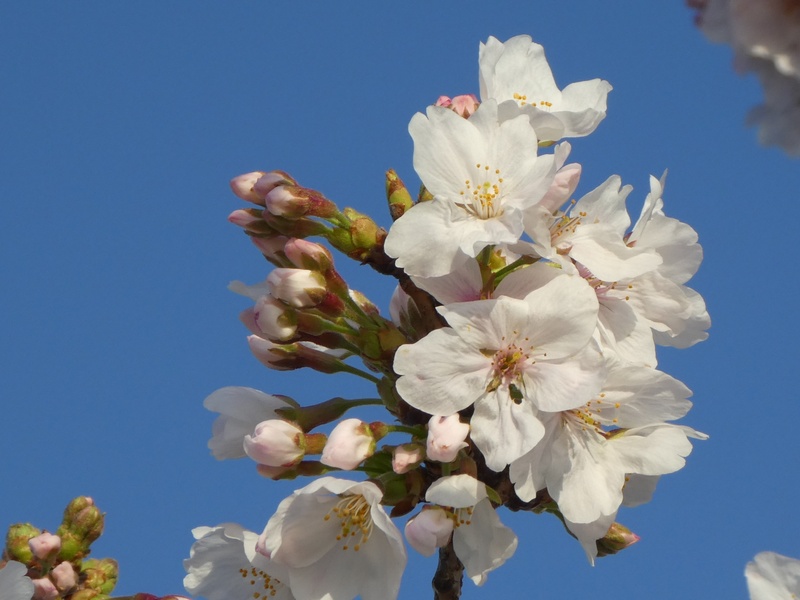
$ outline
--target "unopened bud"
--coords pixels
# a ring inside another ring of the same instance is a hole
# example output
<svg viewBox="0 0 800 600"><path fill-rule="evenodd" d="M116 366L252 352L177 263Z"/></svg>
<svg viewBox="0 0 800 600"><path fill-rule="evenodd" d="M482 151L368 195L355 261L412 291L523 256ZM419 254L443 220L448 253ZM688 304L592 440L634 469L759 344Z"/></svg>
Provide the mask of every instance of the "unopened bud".
<svg viewBox="0 0 800 600"><path fill-rule="evenodd" d="M475 112L480 104L478 98L473 94L464 94L452 98L445 96L440 96L435 105L451 109L462 117L467 118Z"/></svg>
<svg viewBox="0 0 800 600"><path fill-rule="evenodd" d="M279 170L275 170L263 174L254 184L254 192L256 193L262 198L266 197L267 194L275 188L282 185L297 185L296 180L284 171Z"/></svg>
<svg viewBox="0 0 800 600"><path fill-rule="evenodd" d="M271 419L260 423L256 426L253 435L244 435L244 449L246 454L257 463L271 467L290 467L301 461L305 453L305 434L296 424L279 419Z"/></svg>
<svg viewBox="0 0 800 600"><path fill-rule="evenodd" d="M331 218L338 214L338 209L335 204L319 192L310 189L292 185L284 185L273 188L265 197L266 209L273 215L289 219L298 219L306 216L310 217Z"/></svg>
<svg viewBox="0 0 800 600"><path fill-rule="evenodd" d="M437 548L444 547L448 543L454 528L454 520L441 506L426 506L420 513L408 521L405 528L405 536L410 545L424 556L431 556Z"/></svg>
<svg viewBox="0 0 800 600"><path fill-rule="evenodd" d="M297 334L297 317L296 312L278 300L269 295L265 295L257 301L253 314L255 322L261 332L271 340L279 342L289 340Z"/></svg>
<svg viewBox="0 0 800 600"><path fill-rule="evenodd" d="M395 220L399 218L413 206L414 202L411 196L403 182L394 170L390 169L386 174L386 191L389 208L392 219Z"/></svg>
<svg viewBox="0 0 800 600"><path fill-rule="evenodd" d="M246 201L264 206L263 196L254 191L254 186L257 180L266 174L262 171L256 171L237 176L230 180L230 186L232 190L237 196Z"/></svg>
<svg viewBox="0 0 800 600"><path fill-rule="evenodd" d="M614 522L609 529L605 536L596 542L598 552L598 556L603 556L615 554L639 541L640 537L621 524Z"/></svg>
<svg viewBox="0 0 800 600"><path fill-rule="evenodd" d="M33 560L34 555L30 547L29 541L42 533L41 531L30 523L19 523L10 526L7 532L6 539L6 553L9 559L17 561L27 565Z"/></svg>
<svg viewBox="0 0 800 600"><path fill-rule="evenodd" d="M325 272L332 268L333 264L333 257L328 249L317 243L298 238L289 238L283 249L285 255L288 259L295 267Z"/></svg>
<svg viewBox="0 0 800 600"><path fill-rule="evenodd" d="M326 298L327 292L325 278L318 272L304 269L276 268L271 272L266 281L272 296L294 308L308 308L316 306Z"/></svg>
<svg viewBox="0 0 800 600"><path fill-rule="evenodd" d="M42 533L34 537L29 540L29 546L32 553L41 560L52 558L57 554L61 547L61 538L57 535L46 532Z"/></svg>
<svg viewBox="0 0 800 600"><path fill-rule="evenodd" d="M326 465L347 470L355 469L362 462L374 453L376 441L369 425L361 420L352 418L344 420L337 424L329 436L322 453L320 461Z"/></svg>
<svg viewBox="0 0 800 600"><path fill-rule="evenodd" d="M409 443L400 445L394 448L392 456L392 468L395 473L400 474L404 474L416 467L425 459L425 453L424 448L421 444L413 443Z"/></svg>
<svg viewBox="0 0 800 600"><path fill-rule="evenodd" d="M445 463L452 462L457 457L459 450L467 446L465 440L471 427L467 424L460 422L458 413L448 416L434 416L429 420L426 452L429 459Z"/></svg>
<svg viewBox="0 0 800 600"><path fill-rule="evenodd" d="M60 563L50 571L50 577L60 591L65 592L70 590L76 586L78 580L77 575L73 566L70 562L64 561Z"/></svg>
<svg viewBox="0 0 800 600"><path fill-rule="evenodd" d="M273 264L280 267L284 266L288 266L286 258L283 252L284 245L289 238L285 236L279 235L260 236L254 235L250 237L252 242L261 252L263 256Z"/></svg>
<svg viewBox="0 0 800 600"><path fill-rule="evenodd" d="M345 208L343 214L351 221L348 227L337 227L325 234L326 239L336 248L350 257L363 262L367 260L374 249L382 244L386 236L386 232L381 228L369 217L350 208Z"/></svg>
<svg viewBox="0 0 800 600"><path fill-rule="evenodd" d="M115 560L108 558L102 559L93 559L85 560L82 565L82 578L85 579L84 586L100 592L104 594L110 594L113 590L117 582L119 571L118 565Z"/></svg>
<svg viewBox="0 0 800 600"><path fill-rule="evenodd" d="M32 600L53 600L59 596L59 592L54 583L49 578L40 578L31 580L34 586L34 590Z"/></svg>

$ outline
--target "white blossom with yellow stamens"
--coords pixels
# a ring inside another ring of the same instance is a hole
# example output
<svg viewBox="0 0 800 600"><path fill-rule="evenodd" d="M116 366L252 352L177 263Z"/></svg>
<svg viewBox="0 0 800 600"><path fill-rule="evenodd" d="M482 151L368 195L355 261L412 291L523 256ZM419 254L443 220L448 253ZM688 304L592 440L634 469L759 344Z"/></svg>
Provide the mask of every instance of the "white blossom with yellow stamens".
<svg viewBox="0 0 800 600"><path fill-rule="evenodd" d="M504 564L515 552L517 545L517 538L511 529L502 524L487 494L485 484L468 475L463 474L453 476L443 477L435 481L426 492L426 500L443 507L453 522L453 545L455 553L464 566L466 573L476 585L482 585L485 581L488 573Z"/></svg>
<svg viewBox="0 0 800 600"><path fill-rule="evenodd" d="M294 597L286 584L285 568L270 561L255 551L258 535L232 522L213 527L199 527L191 530L196 540L191 549L190 558L183 561L187 574L184 580L184 588L192 595L199 595L209 600L293 600Z"/></svg>
<svg viewBox="0 0 800 600"><path fill-rule="evenodd" d="M687 398L692 394L682 383L660 371L644 367L619 363L611 367L602 391L595 398L579 408L555 413L540 413L539 417L545 428L544 438L534 449L511 464L510 476L518 496L525 501L531 501L545 487L557 504L569 527L579 539L592 560L596 554L595 540L603 536L623 501L623 490L628 477L633 474L651 477L670 473L681 469L692 448L688 438L705 439L705 435L686 427L664 423L684 416L692 405Z"/></svg>
<svg viewBox="0 0 800 600"><path fill-rule="evenodd" d="M257 551L286 568L292 593L299 600L350 600L360 595L363 600L388 600L396 598L406 561L406 553L401 534L380 505L383 492L372 482L357 482L323 476L283 500L258 540Z"/></svg>
<svg viewBox="0 0 800 600"><path fill-rule="evenodd" d="M491 98L501 103L501 114L512 116L522 114L528 116L541 141L556 141L564 137L583 137L593 132L606 114L606 104L607 96L612 87L606 80L596 79L574 83L560 90L556 84L541 45L534 43L529 35L520 35L509 39L504 43L490 36L486 43L481 43L479 54L481 99L484 103Z"/></svg>
<svg viewBox="0 0 800 600"><path fill-rule="evenodd" d="M385 250L410 276L437 277L452 272L467 258L474 257L487 245L516 243L523 232L523 212L537 203L548 191L555 172L554 155L537 156L538 140L526 116L499 122L497 103L488 100L467 120L445 107L429 107L426 115L419 113L412 118L409 129L414 142L414 166L426 188L434 197L432 201L418 203L394 223L385 242Z"/></svg>

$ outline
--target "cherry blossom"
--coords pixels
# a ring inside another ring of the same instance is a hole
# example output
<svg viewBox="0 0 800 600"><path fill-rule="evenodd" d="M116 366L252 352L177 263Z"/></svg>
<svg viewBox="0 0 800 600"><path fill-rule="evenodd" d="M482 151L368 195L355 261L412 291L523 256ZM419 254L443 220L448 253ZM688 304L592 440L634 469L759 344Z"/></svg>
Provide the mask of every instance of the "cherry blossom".
<svg viewBox="0 0 800 600"><path fill-rule="evenodd" d="M800 560L791 558L772 552L761 552L755 556L754 560L748 563L745 570L747 584L751 600L794 600L800 596Z"/></svg>

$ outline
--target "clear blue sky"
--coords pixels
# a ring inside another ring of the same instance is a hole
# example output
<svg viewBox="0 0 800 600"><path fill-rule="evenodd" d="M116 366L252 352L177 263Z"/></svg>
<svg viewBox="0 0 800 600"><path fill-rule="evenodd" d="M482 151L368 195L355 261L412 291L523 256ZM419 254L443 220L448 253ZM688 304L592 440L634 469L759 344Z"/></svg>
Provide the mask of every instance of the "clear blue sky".
<svg viewBox="0 0 800 600"><path fill-rule="evenodd" d="M95 547L96 555L117 557L123 568L117 592L179 593L193 526L233 521L259 531L293 485L260 479L249 461L216 463L205 448L213 416L202 408L203 397L224 385L247 385L310 403L365 391L348 378L269 372L250 356L237 315L249 302L225 290L233 278L255 284L267 275L267 265L226 215L241 204L227 189L230 177L254 169L286 169L304 184L390 224L383 197L383 172L392 166L414 186L408 119L442 94L478 92L477 53L480 40L526 33L544 45L559 85L600 76L612 83L607 118L590 138L574 140L572 158L584 164L580 195L616 173L635 187L628 206L635 216L648 189L648 176L667 169L666 212L696 228L707 257L691 285L705 297L713 320L710 340L686 351L661 351L661 367L693 389L695 407L684 422L712 436L697 444L685 470L663 478L652 503L619 515L643 540L630 550L589 567L579 546L547 515L500 513L521 539L516 555L479 589L466 582L464 599L497 597L566 598L746 598L743 565L765 548L800 558L800 521L797 517L799 448L797 223L800 218L800 163L759 145L743 118L761 95L755 81L733 73L730 50L706 42L682 2L529 1L519 2L398 3L6 2L0 9L0 191L0 331L0 399L3 407L0 526L24 520L55 529L66 501L78 494L90 494L107 514L107 533ZM340 258L338 263L352 284L386 308L391 282ZM411 553L400 598L427 597L435 564Z"/></svg>

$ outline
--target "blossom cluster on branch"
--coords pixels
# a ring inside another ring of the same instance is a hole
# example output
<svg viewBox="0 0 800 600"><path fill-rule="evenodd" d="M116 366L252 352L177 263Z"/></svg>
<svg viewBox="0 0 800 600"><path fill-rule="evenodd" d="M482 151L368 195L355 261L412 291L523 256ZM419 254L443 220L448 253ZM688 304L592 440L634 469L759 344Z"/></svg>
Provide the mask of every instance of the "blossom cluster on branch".
<svg viewBox="0 0 800 600"><path fill-rule="evenodd" d="M639 218L633 223L624 204L632 188L615 175L576 199L582 166L569 160L571 139L590 135L605 117L609 83L598 78L557 88L541 46L522 35L504 42L491 38L479 48L480 95L444 96L410 120L415 168L423 187L415 200L393 170L385 180L393 225L386 231L367 215L344 208L282 171L251 172L232 179L232 191L253 205L230 215L275 268L261 284L232 283L231 289L253 300L241 316L252 353L264 366L281 371L307 367L323 373L349 373L375 383L375 398L333 398L313 406L248 388L222 388L206 398L205 407L218 413L209 447L217 459L251 458L261 475L275 479L319 477L281 502L260 534L231 523L195 529L185 589L212 600L396 598L406 561L405 542L425 556L440 552L434 587L437 598L458 598L462 571L479 586L517 550L517 535L501 522L498 508L556 515L591 560L622 550L640 538L616 521L619 508L649 502L660 476L680 470L700 433L675 422L690 410L689 388L657 368L656 346L688 347L706 338L710 322L702 296L686 285L703 259L694 229L664 213L664 177L652 178ZM338 251L397 281L387 319L365 295L350 288L336 269L331 251L309 237L321 238ZM348 412L369 405L384 406L388 421L365 422ZM367 475L363 482L328 474L353 470ZM327 434L317 428L336 423Z"/></svg>
<svg viewBox="0 0 800 600"><path fill-rule="evenodd" d="M800 0L687 0L687 4L696 10L696 24L712 42L731 45L734 52L734 65L739 72L754 72L759 79L764 90L764 103L752 109L748 116L748 123L759 127L759 140L766 145L777 145L790 155L800 156Z"/></svg>

